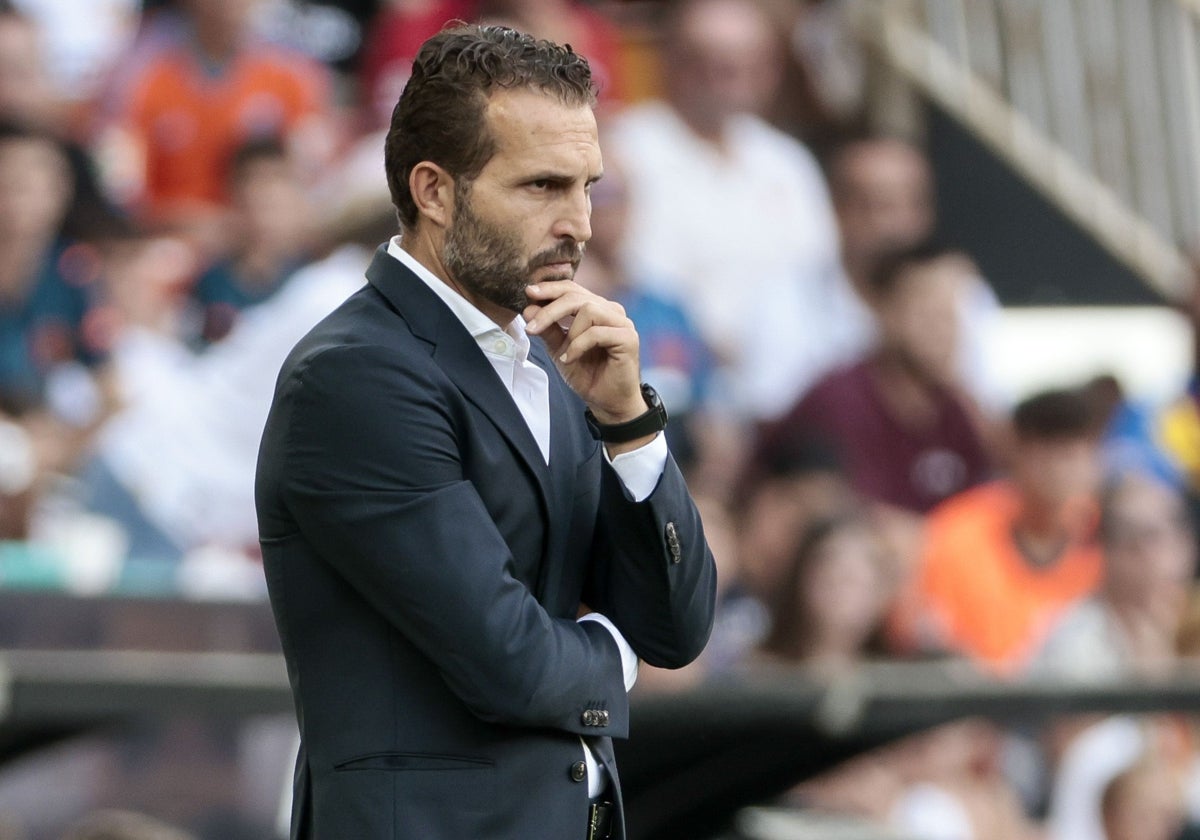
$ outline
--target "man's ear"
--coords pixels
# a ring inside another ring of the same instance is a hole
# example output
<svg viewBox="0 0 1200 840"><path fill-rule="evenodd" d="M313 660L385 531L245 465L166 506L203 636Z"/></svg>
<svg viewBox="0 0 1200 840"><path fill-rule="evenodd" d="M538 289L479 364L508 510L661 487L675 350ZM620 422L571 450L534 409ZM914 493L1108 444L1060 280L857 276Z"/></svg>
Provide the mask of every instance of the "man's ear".
<svg viewBox="0 0 1200 840"><path fill-rule="evenodd" d="M452 177L445 169L429 161L423 161L413 166L409 176L409 188L419 214L425 217L435 225L442 228L449 227L453 212L454 182Z"/></svg>

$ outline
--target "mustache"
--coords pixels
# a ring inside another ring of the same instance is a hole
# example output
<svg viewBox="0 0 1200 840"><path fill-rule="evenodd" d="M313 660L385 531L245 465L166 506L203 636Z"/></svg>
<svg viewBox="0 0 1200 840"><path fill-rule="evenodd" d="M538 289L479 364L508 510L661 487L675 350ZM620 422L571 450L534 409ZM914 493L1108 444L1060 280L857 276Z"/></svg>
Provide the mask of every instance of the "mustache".
<svg viewBox="0 0 1200 840"><path fill-rule="evenodd" d="M570 262L576 268L584 255L586 243L565 242L557 247L537 254L531 260L529 266L531 270L555 263Z"/></svg>

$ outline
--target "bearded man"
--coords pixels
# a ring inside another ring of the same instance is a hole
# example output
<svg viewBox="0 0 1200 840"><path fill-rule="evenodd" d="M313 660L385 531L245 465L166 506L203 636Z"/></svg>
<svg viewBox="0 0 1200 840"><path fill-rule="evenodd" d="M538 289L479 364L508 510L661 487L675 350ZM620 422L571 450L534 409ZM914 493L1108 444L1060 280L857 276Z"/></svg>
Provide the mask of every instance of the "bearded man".
<svg viewBox="0 0 1200 840"><path fill-rule="evenodd" d="M299 343L283 366L260 452L256 493L265 570L295 699L302 742L295 778L292 837L336 840L624 837L620 790L610 739L628 734L628 701L639 660L679 668L697 656L709 637L716 574L698 514L662 436L666 416L655 393L640 382L637 331L619 306L579 287L572 279L590 234L590 188L602 175L589 66L571 50L500 27L464 26L440 32L423 46L392 117L384 163L402 234L378 250L363 287Z"/></svg>

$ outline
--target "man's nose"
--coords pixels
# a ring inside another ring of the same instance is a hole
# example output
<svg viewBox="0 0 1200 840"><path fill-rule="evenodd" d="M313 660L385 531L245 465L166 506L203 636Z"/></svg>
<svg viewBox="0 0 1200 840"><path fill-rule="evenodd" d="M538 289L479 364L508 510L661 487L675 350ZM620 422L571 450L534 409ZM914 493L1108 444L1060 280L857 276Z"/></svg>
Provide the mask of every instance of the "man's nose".
<svg viewBox="0 0 1200 840"><path fill-rule="evenodd" d="M573 190L565 196L552 233L557 238L567 237L579 243L584 243L591 239L591 206L590 197L585 188L577 190Z"/></svg>

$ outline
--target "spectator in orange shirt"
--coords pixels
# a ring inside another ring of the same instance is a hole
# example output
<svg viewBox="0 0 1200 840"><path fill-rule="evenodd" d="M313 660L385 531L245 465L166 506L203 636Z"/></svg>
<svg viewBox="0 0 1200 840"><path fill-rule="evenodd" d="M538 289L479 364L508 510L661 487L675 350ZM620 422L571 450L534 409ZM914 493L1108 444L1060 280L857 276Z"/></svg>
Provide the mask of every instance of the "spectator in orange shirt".
<svg viewBox="0 0 1200 840"><path fill-rule="evenodd" d="M1095 497L1100 476L1099 427L1092 405L1081 393L1055 389L1024 400L1014 411L1013 423L1015 435L1010 478L982 485L954 496L931 512L918 573L919 637L926 645L951 647L1001 674L1011 674L1024 666L1053 621L1068 606L1097 588L1101 571L1100 551L1095 541L1096 510Z"/></svg>
<svg viewBox="0 0 1200 840"><path fill-rule="evenodd" d="M119 86L120 101L111 106L113 125L101 144L109 161L125 160L131 183L118 186L130 201L156 220L189 224L211 220L213 211L225 204L228 168L235 150L254 138L284 136L302 168L311 171L331 153L334 138L326 115L331 86L326 69L313 60L283 48L253 41L249 24L255 0L181 0L181 16L176 27L159 27L159 40L146 48Z"/></svg>

